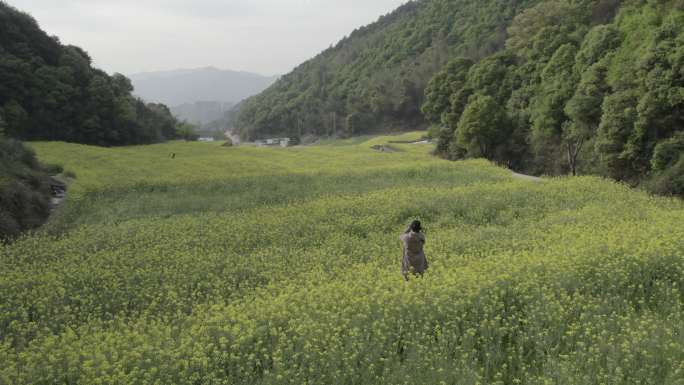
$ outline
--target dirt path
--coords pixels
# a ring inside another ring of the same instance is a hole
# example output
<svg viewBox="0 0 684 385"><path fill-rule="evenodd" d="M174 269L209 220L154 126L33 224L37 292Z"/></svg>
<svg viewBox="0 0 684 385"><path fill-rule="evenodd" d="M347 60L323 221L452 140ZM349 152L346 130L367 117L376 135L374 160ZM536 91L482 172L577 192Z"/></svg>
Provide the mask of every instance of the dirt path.
<svg viewBox="0 0 684 385"><path fill-rule="evenodd" d="M52 181L51 185L52 195L50 199L50 214L57 210L65 201L68 187L74 180L61 174L57 175L51 176Z"/></svg>
<svg viewBox="0 0 684 385"><path fill-rule="evenodd" d="M541 178L533 176L523 174L515 173L517 172L512 172L512 176L517 179L535 182L541 182L542 180Z"/></svg>

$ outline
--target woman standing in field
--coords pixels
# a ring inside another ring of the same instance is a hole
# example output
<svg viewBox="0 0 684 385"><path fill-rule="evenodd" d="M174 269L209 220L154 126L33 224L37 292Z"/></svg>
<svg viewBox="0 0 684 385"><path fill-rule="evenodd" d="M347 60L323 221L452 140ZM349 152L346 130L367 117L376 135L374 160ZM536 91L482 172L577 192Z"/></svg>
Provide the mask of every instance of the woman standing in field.
<svg viewBox="0 0 684 385"><path fill-rule="evenodd" d="M422 232L421 222L416 220L411 223L406 231L400 236L401 241L402 239L403 247L402 274L408 282L409 277L408 274L411 273L417 276L422 276L428 268L428 263L423 249L425 242L425 236Z"/></svg>

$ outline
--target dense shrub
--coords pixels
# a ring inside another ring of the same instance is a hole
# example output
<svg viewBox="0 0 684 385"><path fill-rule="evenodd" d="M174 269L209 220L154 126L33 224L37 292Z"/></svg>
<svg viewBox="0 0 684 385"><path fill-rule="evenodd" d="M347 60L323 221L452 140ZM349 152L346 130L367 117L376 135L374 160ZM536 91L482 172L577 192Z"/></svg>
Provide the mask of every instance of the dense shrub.
<svg viewBox="0 0 684 385"><path fill-rule="evenodd" d="M649 190L659 194L663 194L667 195L672 194L682 196L684 196L684 155L681 155L679 161L672 166L662 171L656 172L645 185Z"/></svg>
<svg viewBox="0 0 684 385"><path fill-rule="evenodd" d="M52 166L46 171L38 162L33 151L18 141L0 137L0 238L5 240L15 237L23 231L35 228L42 224L50 213L51 181L47 172L61 170L61 166Z"/></svg>

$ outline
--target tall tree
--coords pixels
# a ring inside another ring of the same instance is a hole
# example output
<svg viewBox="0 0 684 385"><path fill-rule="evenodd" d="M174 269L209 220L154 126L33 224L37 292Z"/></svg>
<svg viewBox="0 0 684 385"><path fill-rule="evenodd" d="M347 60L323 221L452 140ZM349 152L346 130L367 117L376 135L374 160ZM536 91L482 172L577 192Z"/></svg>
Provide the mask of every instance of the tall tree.
<svg viewBox="0 0 684 385"><path fill-rule="evenodd" d="M565 106L565 113L569 120L563 124L563 139L566 148L568 165L572 175L577 175L578 167L578 157L585 143L595 136L601 117L603 100L610 91L607 81L607 68L605 62L599 62L592 65L587 71L583 73L582 78L573 96Z"/></svg>
<svg viewBox="0 0 684 385"><path fill-rule="evenodd" d="M615 92L607 96L604 101L601 121L598 128L595 149L603 167L608 175L618 180L627 180L633 178L634 174L628 160L623 154L626 143L632 133L637 114L636 108L638 93L634 88Z"/></svg>
<svg viewBox="0 0 684 385"><path fill-rule="evenodd" d="M461 148L465 150L466 157L488 157L492 155L496 146L503 141L502 135L505 131L506 121L505 112L499 103L493 97L488 95L476 94L471 97L459 121L456 131L456 144Z"/></svg>
<svg viewBox="0 0 684 385"><path fill-rule="evenodd" d="M563 152L563 128L568 127L566 123L569 119L564 110L566 104L573 94L576 81L574 69L576 47L569 43L558 48L544 68L541 74L541 82L539 86L537 95L533 100L531 111L532 126L531 131L531 143L537 156L542 158L544 163L549 163L555 159L559 159L558 154Z"/></svg>
<svg viewBox="0 0 684 385"><path fill-rule="evenodd" d="M460 92L465 86L466 81L469 69L473 64L472 60L465 58L457 58L447 64L443 70L442 70L431 79L425 90L425 101L421 109L427 121L433 124L438 124L445 125L446 119L445 114L450 113L453 106L452 96ZM460 108L461 111L456 112L460 115L462 108Z"/></svg>

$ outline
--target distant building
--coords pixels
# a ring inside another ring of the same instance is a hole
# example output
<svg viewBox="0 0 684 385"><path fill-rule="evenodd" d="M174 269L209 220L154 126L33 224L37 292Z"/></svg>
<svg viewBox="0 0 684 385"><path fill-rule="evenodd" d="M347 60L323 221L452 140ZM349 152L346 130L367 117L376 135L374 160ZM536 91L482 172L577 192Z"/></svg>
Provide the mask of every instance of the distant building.
<svg viewBox="0 0 684 385"><path fill-rule="evenodd" d="M274 146L286 147L290 146L291 140L290 138L269 138L271 139L267 139L257 140L254 142L256 146L261 147L276 147Z"/></svg>
<svg viewBox="0 0 684 385"><path fill-rule="evenodd" d="M216 140L212 137L200 137L199 136L198 141L203 142L213 142Z"/></svg>

